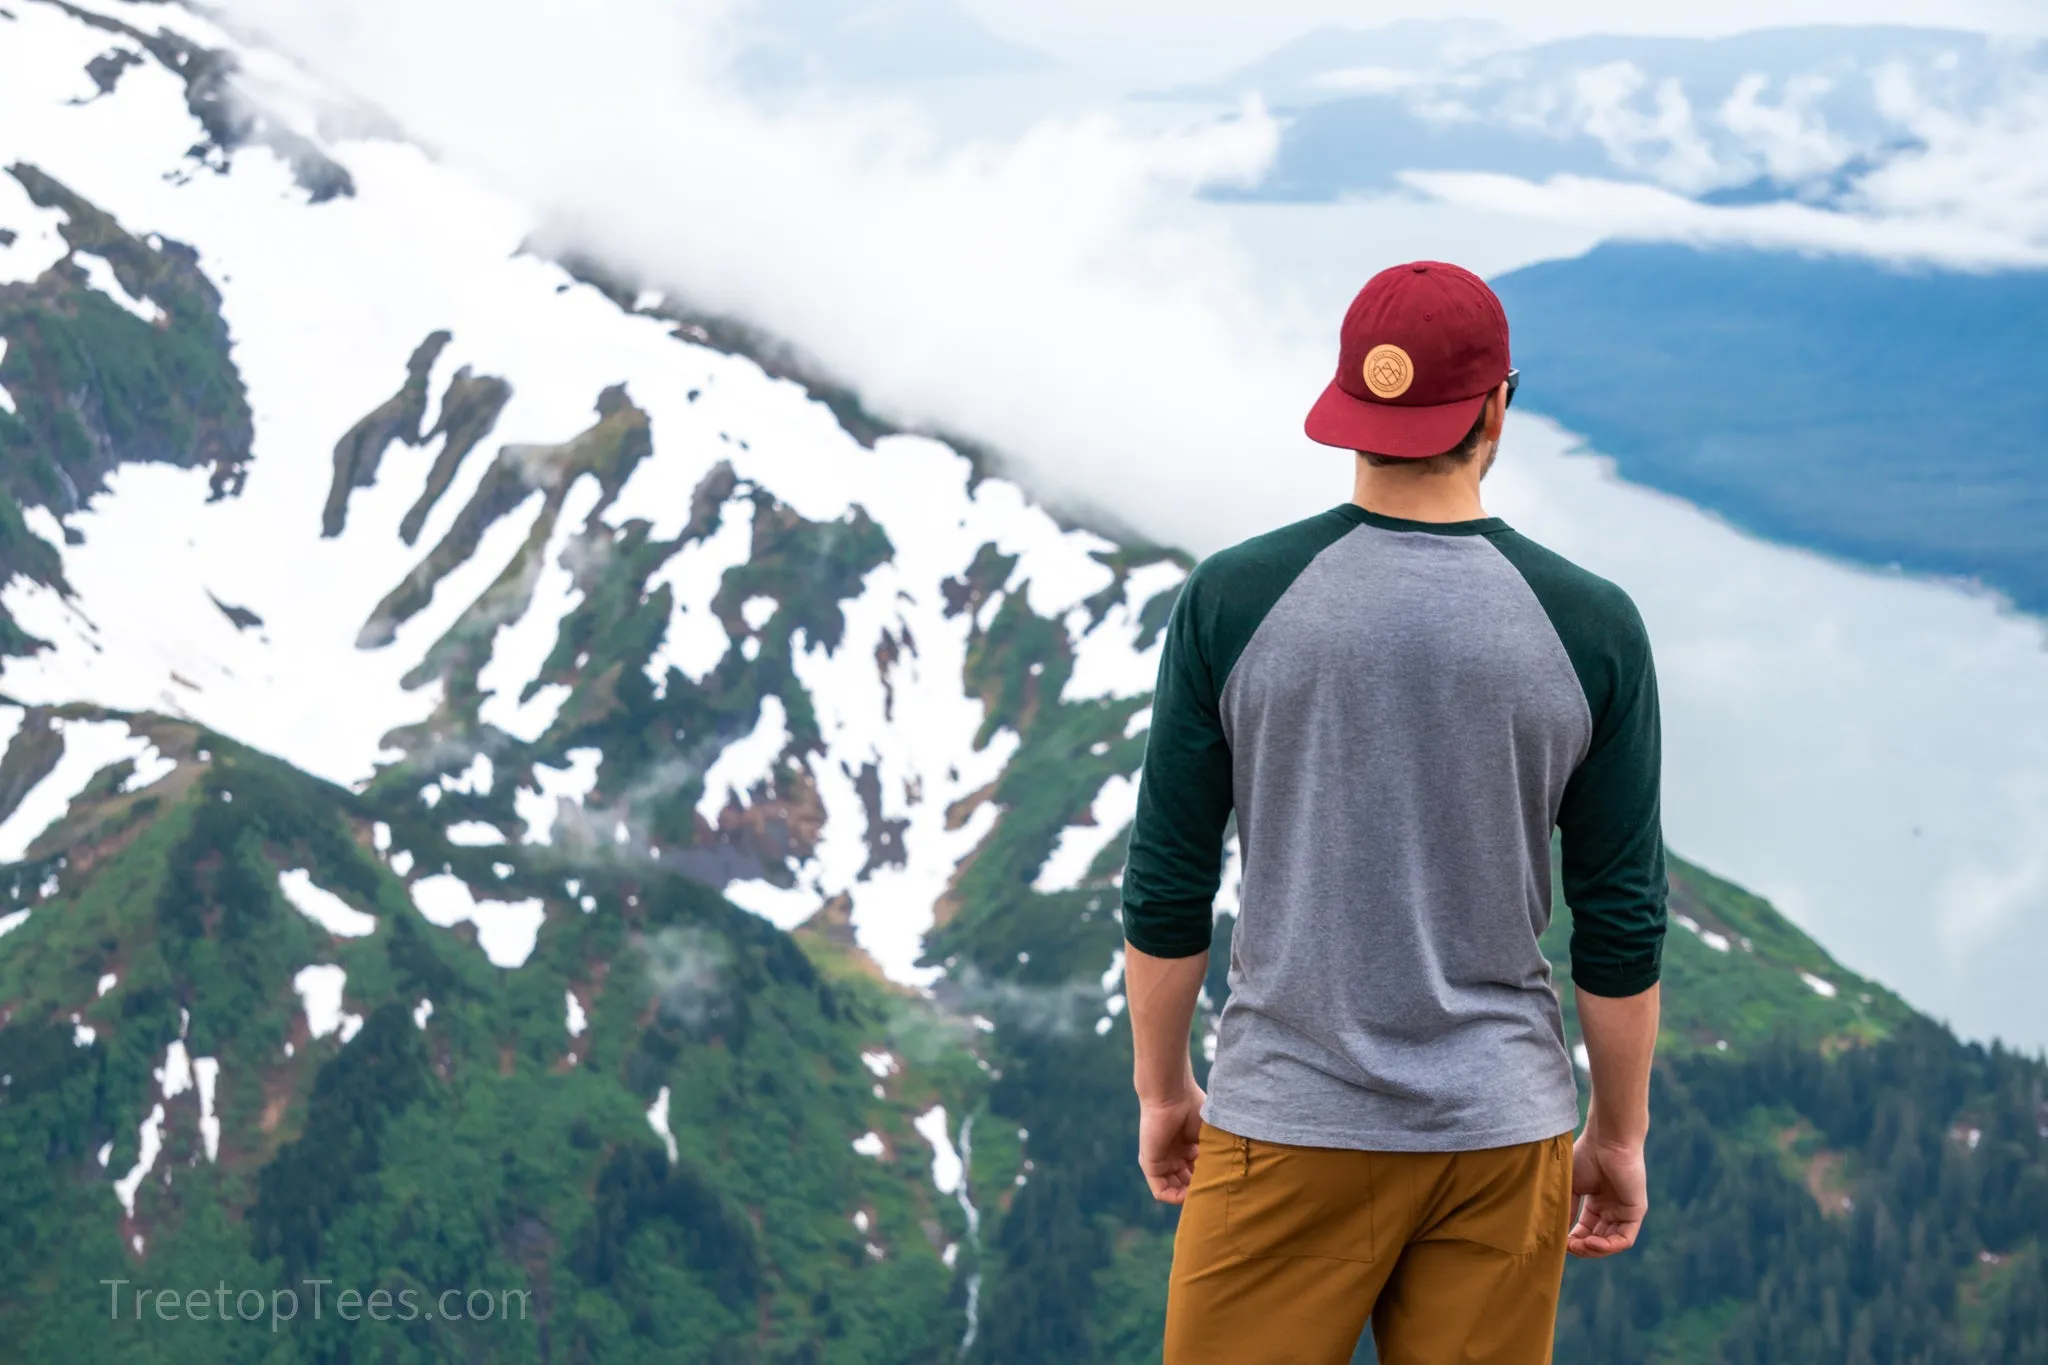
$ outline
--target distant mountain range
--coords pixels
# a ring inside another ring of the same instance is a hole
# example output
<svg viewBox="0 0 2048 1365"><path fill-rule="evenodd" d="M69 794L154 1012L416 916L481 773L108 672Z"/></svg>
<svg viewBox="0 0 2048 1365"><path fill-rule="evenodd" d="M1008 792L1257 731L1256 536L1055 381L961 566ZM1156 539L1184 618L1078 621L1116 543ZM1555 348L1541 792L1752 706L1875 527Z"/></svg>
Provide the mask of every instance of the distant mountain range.
<svg viewBox="0 0 2048 1365"><path fill-rule="evenodd" d="M826 85L859 85L1006 74L1047 69L1057 64L1050 56L997 35L952 0L873 0L855 6L832 0L762 0L737 11L739 48L733 71L748 86L763 93Z"/></svg>
<svg viewBox="0 0 2048 1365"><path fill-rule="evenodd" d="M2024 91L2048 72L2048 47L1997 40L1971 32L1880 26L1773 29L1714 39L1583 37L1518 48L1490 25L1453 21L1403 24L1375 30L1321 29L1214 83L1169 92L1179 99L1232 100L1256 92L1287 117L1288 127L1271 174L1247 198L1320 202L1392 189L1398 172L1415 169L1494 171L1536 180L1559 174L1599 175L1656 184L1715 201L1842 201L1862 175L1919 142L1930 120L1969 117Z"/></svg>

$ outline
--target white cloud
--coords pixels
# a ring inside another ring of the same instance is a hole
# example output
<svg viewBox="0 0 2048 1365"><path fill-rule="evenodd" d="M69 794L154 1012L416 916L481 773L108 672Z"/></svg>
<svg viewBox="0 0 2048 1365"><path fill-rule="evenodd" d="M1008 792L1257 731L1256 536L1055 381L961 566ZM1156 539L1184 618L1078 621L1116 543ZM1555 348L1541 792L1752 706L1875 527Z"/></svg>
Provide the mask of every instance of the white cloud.
<svg viewBox="0 0 2048 1365"><path fill-rule="evenodd" d="M1405 171L1400 179L1411 188L1446 203L1554 224L1595 227L1616 238L1672 241L1704 246L1741 245L1774 249L1861 255L1894 262L1937 263L1967 269L2048 266L2048 236L2019 235L1992 224L1925 212L1892 216L1836 211L1794 202L1710 206L1657 186L1569 175L1535 181L1492 172Z"/></svg>
<svg viewBox="0 0 2048 1365"><path fill-rule="evenodd" d="M1816 103L1832 88L1825 78L1813 75L1791 77L1773 98L1770 79L1759 72L1743 76L1717 110L1718 121L1759 156L1767 174L1785 183L1833 171L1851 158L1853 148L1828 126Z"/></svg>
<svg viewBox="0 0 2048 1365"><path fill-rule="evenodd" d="M1601 143L1611 158L1622 167L1650 172L1665 183L1694 191L1712 187L1722 179L1720 164L1698 128L1691 105L1679 80L1667 77L1652 84L1648 75L1630 61L1616 61L1572 72L1566 82L1569 105L1559 112L1563 126L1586 133Z"/></svg>
<svg viewBox="0 0 2048 1365"><path fill-rule="evenodd" d="M1972 117L1946 110L1924 96L1906 73L1895 69L1879 72L1876 83L1880 107L1912 128L1923 145L1886 163L1860 182L1858 199L1872 213L1967 222L2048 249L2048 78L2038 77Z"/></svg>

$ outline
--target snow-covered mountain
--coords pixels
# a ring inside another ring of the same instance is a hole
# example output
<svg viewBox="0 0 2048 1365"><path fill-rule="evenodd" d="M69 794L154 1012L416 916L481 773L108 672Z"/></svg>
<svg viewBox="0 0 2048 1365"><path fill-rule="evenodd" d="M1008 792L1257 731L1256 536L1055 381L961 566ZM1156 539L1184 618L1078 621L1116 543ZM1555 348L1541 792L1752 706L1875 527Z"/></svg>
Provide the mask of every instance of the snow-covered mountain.
<svg viewBox="0 0 2048 1365"><path fill-rule="evenodd" d="M21 1360L1123 1361L1152 1358L1172 1222L1135 1181L1114 903L1160 630L1187 557L1040 505L984 451L892 427L785 347L609 268L542 250L531 214L443 167L377 115L192 11L126 0L8 0L0 16L0 1217L0 1317ZM1677 863L1665 1197L1705 1230L1614 1280L1575 1279L1560 1339L1566 1354L1711 1309L1729 1341L1776 1340L1788 1314L1874 1321L1876 1297L1794 1272L1860 1233L1839 1221L1843 1152L1862 1158L1877 1097L1926 1074L1931 1099L1893 1125L1921 1166L1856 1166L1855 1199L1902 1224L1945 1195L1912 1244L1934 1281L2012 1310L1975 1359L2022 1359L2048 1308L1979 1266L2038 1263L2038 1067L1962 1047L1838 964L1759 900ZM220 1285L262 1300L261 1327L177 1336L134 1287ZM1762 1208L1755 1253L1702 1276L1727 1217ZM1770 1153L1715 1138L1789 1108L1807 1124ZM310 1298L314 1282L400 1305L373 1327Z"/></svg>
<svg viewBox="0 0 2048 1365"><path fill-rule="evenodd" d="M199 1255L177 1229L207 1195L244 1208L236 1183L283 1150L316 1167L323 1061L405 1055L416 1032L445 1078L465 1045L506 1026L538 1031L537 1056L582 1064L656 1034L714 1028L731 1051L749 951L771 953L759 991L796 981L795 1012L763 1041L830 1080L798 1108L827 1131L790 1140L813 1184L784 1195L865 1260L891 1260L900 1233L922 1248L896 1272L913 1298L961 1291L975 1211L963 1184L967 1099L995 1070L976 1041L1015 1008L1107 1026L1115 938L1103 852L1128 823L1157 634L1187 561L1062 522L975 459L931 438L889 432L828 386L791 381L787 352L734 353L751 334L526 249L533 223L282 64L192 14L144 4L26 5L0 19L0 377L1 639L0 859L15 866L4 917L4 1020L48 1019L79 1059L134 1049L136 1061L80 1134L108 1247L177 1267ZM628 1090L607 1091L613 1143L669 1155L644 1196L669 1200L711 1145L688 1132L741 1100L644 1060ZM975 868L1093 921L1085 940L1025 949L961 943L938 994L935 927L997 913L1005 899L962 891ZM255 936L277 952L218 975L157 938L189 874L224 946ZM708 886L850 973L835 995L778 930L754 931L686 889ZM211 870L246 838L267 849L240 903ZM919 1313L915 1337L957 1346L973 1305ZM459 1002L499 993L475 972L508 972L521 998L465 1017ZM1022 1131L981 1149L1023 1184ZM619 982L632 961L657 985L651 1017ZM280 1231L261 1244L299 1268L313 1255ZM810 1296L826 1293L784 1257L775 1272ZM379 1125L352 1114L336 1140ZM423 948L414 923L452 932Z"/></svg>
<svg viewBox="0 0 2048 1365"><path fill-rule="evenodd" d="M844 893L858 938L900 979L910 979L933 904L996 812L947 813L1002 774L1016 738L982 733L984 707L959 689L970 643L1010 602L1068 631L1075 659L1059 698L1116 702L1150 688L1138 617L1185 575L1174 556L1132 557L1104 538L1058 522L936 440L890 436L865 448L801 388L698 340L649 294L629 309L521 245L533 224L396 142L351 143L347 191L319 203L279 158L214 145L193 156L186 84L175 66L147 60L62 119L42 112L94 93L86 64L138 44L33 5L19 15L8 80L5 275L142 349L157 331L192 337L222 390L247 385L247 414L199 464L143 459L94 472L106 490L67 487L59 452L52 496L25 496L26 525L63 570L18 577L0 601L33 645L3 675L16 701L158 711L213 726L337 783L455 774L482 752L493 766L472 797L501 839L546 844L562 801L625 856L675 856L719 828L731 829L730 894L787 927ZM76 401L62 379L62 338L25 332L3 368L14 410L32 432L67 429L66 413L125 462L117 415ZM690 730L690 743L645 764L579 762L573 737L604 709L638 712L637 725ZM785 848L746 844L763 795L803 793L815 827ZM665 619L637 619L631 644L597 639L619 613L592 597L600 581L670 607ZM166 282L191 249L219 303ZM956 585L997 556L1014 557L1010 572L977 583L973 613ZM867 847L869 823L901 829L886 857ZM744 591L726 574L752 563Z"/></svg>

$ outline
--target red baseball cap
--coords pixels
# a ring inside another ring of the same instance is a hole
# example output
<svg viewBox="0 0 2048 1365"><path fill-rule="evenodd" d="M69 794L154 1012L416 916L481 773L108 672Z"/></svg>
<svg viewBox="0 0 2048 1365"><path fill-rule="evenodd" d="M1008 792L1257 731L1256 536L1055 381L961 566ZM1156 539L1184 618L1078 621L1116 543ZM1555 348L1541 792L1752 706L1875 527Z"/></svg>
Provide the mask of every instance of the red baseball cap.
<svg viewBox="0 0 2048 1365"><path fill-rule="evenodd" d="M1384 270L1371 279L1353 301L1343 323L1338 371L1306 419L1306 435L1320 444L1400 458L1426 458L1450 451L1471 431L1487 396L1505 380L1511 367L1508 323L1498 298L1483 280L1456 265L1420 260Z"/></svg>

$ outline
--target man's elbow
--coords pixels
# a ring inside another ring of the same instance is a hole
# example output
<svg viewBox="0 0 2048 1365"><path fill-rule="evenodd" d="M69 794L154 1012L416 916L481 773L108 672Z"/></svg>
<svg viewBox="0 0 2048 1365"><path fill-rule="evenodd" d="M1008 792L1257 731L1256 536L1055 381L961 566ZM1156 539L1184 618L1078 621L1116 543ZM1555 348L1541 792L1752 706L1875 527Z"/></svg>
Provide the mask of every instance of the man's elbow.
<svg viewBox="0 0 2048 1365"><path fill-rule="evenodd" d="M1199 902L1151 903L1136 905L1126 901L1122 911L1124 934L1129 946L1150 957L1172 959L1194 957L1206 952L1210 946L1214 923L1213 906Z"/></svg>
<svg viewBox="0 0 2048 1365"><path fill-rule="evenodd" d="M1658 985L1661 979L1661 961L1665 936L1661 913L1652 921L1639 924L1619 932L1589 933L1583 925L1574 933L1571 950L1573 984L1582 992L1607 998L1626 998L1636 996Z"/></svg>

